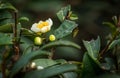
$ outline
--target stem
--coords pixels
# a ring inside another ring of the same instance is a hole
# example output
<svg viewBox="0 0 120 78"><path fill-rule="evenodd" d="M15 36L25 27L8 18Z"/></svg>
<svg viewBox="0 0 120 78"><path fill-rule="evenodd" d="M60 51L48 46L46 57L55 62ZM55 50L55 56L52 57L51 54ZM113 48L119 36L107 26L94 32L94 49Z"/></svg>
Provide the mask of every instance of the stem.
<svg viewBox="0 0 120 78"><path fill-rule="evenodd" d="M3 61L1 67L2 65L2 76L3 74L2 78L7 78L6 75L6 62L4 58L3 57Z"/></svg>
<svg viewBox="0 0 120 78"><path fill-rule="evenodd" d="M118 45L116 45L114 49L113 58L114 59L117 72L119 71L118 61L117 57L117 53Z"/></svg>
<svg viewBox="0 0 120 78"><path fill-rule="evenodd" d="M118 34L118 32L117 29L113 37L103 50L100 52L100 57L107 51L110 45L114 40L117 36Z"/></svg>
<svg viewBox="0 0 120 78"><path fill-rule="evenodd" d="M1 65L2 77L3 78L7 78L6 71L6 59L8 56L7 55L9 51L9 50L8 46L5 46L5 50L2 55L2 60L3 58Z"/></svg>
<svg viewBox="0 0 120 78"><path fill-rule="evenodd" d="M51 53L49 57L48 56L49 59L53 59L55 50L54 49L53 47L51 50Z"/></svg>
<svg viewBox="0 0 120 78"><path fill-rule="evenodd" d="M18 21L17 16L17 12L14 13L14 18L15 24L13 28L14 40L13 44L14 43L14 45L13 45L15 54L13 58L14 61L17 61L19 57L19 51L20 51L18 39L17 32L17 27Z"/></svg>

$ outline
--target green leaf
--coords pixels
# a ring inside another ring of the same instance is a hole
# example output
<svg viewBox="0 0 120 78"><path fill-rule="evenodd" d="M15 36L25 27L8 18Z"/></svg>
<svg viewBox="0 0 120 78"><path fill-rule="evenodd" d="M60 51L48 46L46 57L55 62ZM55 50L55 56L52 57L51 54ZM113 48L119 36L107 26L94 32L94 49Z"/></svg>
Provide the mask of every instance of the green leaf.
<svg viewBox="0 0 120 78"><path fill-rule="evenodd" d="M23 54L30 53L32 49L33 45L33 41L31 41L31 40L27 38L22 36L21 39L22 44L20 44L21 52L22 50Z"/></svg>
<svg viewBox="0 0 120 78"><path fill-rule="evenodd" d="M0 27L0 32L7 33L11 33L13 29L12 26L13 28L13 24L6 24L1 26Z"/></svg>
<svg viewBox="0 0 120 78"><path fill-rule="evenodd" d="M61 9L57 14L58 17L61 22L64 21L67 15L70 11L71 10L71 6L69 4L68 6L61 8Z"/></svg>
<svg viewBox="0 0 120 78"><path fill-rule="evenodd" d="M53 34L54 34L57 39L63 38L64 37L72 33L73 29L74 29L78 26L77 25L75 22L67 20L65 20L60 26L59 28L55 30Z"/></svg>
<svg viewBox="0 0 120 78"><path fill-rule="evenodd" d="M98 36L97 40L85 41L83 41L84 44L86 49L87 49L88 54L95 60L97 59L99 54L100 48L100 38Z"/></svg>
<svg viewBox="0 0 120 78"><path fill-rule="evenodd" d="M32 77L37 78L47 78L57 75L64 73L64 72L73 71L77 70L77 66L73 64L64 64L62 65L57 65L46 68L42 70L38 70L32 71L26 74L24 78L34 78Z"/></svg>
<svg viewBox="0 0 120 78"><path fill-rule="evenodd" d="M103 22L103 24L110 27L112 32L114 33L116 30L116 26L110 22Z"/></svg>
<svg viewBox="0 0 120 78"><path fill-rule="evenodd" d="M38 59L34 60L31 62L35 62L36 66L41 66L45 68L49 66L51 66L57 64L57 62L51 59Z"/></svg>
<svg viewBox="0 0 120 78"><path fill-rule="evenodd" d="M9 3L3 3L1 4L0 5L0 10L6 10L4 9L12 10L16 12L18 12L18 11L14 6Z"/></svg>
<svg viewBox="0 0 120 78"><path fill-rule="evenodd" d="M73 42L64 40L60 40L52 42L51 42L41 47L40 49L44 49L52 47L56 46L54 47L59 46L70 46L75 48L80 49L81 47Z"/></svg>
<svg viewBox="0 0 120 78"><path fill-rule="evenodd" d="M4 45L13 44L12 41L12 36L11 36L8 34L6 34L0 33L0 45Z"/></svg>
<svg viewBox="0 0 120 78"><path fill-rule="evenodd" d="M73 72L66 72L68 73L64 73L63 76L65 78L77 78L77 73Z"/></svg>
<svg viewBox="0 0 120 78"><path fill-rule="evenodd" d="M70 20L77 20L78 18L79 17L75 14L71 14L70 16Z"/></svg>
<svg viewBox="0 0 120 78"><path fill-rule="evenodd" d="M114 40L110 45L108 49L112 49L113 48L118 44L120 44L120 39L116 39L118 40Z"/></svg>
<svg viewBox="0 0 120 78"><path fill-rule="evenodd" d="M96 61L89 56L87 52L84 54L83 60L83 64L82 73L82 77L80 78L90 78L88 77L93 78L95 77L93 76L96 76L103 73L103 72L99 64L100 63Z"/></svg>
<svg viewBox="0 0 120 78"><path fill-rule="evenodd" d="M20 16L19 21L29 21L29 18L25 17L21 17Z"/></svg>
<svg viewBox="0 0 120 78"><path fill-rule="evenodd" d="M4 19L0 21L0 26L9 24L13 24L14 23L14 19Z"/></svg>
<svg viewBox="0 0 120 78"><path fill-rule="evenodd" d="M28 62L36 56L41 55L38 57L40 58L40 56L48 55L49 55L49 53L45 51L38 50L30 53L28 53L20 57L20 59L15 63L13 68L12 69L10 76L12 78L18 71L19 73L19 70L28 64Z"/></svg>
<svg viewBox="0 0 120 78"><path fill-rule="evenodd" d="M118 24L118 20L117 16L113 16L112 19L114 22L116 26Z"/></svg>
<svg viewBox="0 0 120 78"><path fill-rule="evenodd" d="M33 36L35 34L33 32L28 29L24 28L21 28L22 31L22 35L25 36Z"/></svg>
<svg viewBox="0 0 120 78"><path fill-rule="evenodd" d="M1 11L0 14L0 21L3 20L12 18L12 15L7 11Z"/></svg>

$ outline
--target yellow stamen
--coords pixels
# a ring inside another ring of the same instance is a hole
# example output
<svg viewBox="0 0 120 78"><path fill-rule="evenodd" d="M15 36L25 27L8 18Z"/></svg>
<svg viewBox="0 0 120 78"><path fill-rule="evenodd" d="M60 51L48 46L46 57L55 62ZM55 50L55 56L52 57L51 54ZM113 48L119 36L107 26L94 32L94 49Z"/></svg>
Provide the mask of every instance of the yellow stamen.
<svg viewBox="0 0 120 78"><path fill-rule="evenodd" d="M47 22L43 22L37 25L38 28L42 28L49 25L49 23Z"/></svg>

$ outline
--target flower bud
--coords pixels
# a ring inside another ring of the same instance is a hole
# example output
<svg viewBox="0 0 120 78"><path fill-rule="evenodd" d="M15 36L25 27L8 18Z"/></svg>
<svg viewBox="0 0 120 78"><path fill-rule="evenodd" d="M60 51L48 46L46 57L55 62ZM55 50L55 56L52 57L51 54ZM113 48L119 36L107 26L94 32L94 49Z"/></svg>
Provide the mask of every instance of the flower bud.
<svg viewBox="0 0 120 78"><path fill-rule="evenodd" d="M31 68L35 68L36 66L35 62L32 62L30 66Z"/></svg>
<svg viewBox="0 0 120 78"><path fill-rule="evenodd" d="M35 37L34 40L35 45L41 45L42 43L42 39L39 37Z"/></svg>
<svg viewBox="0 0 120 78"><path fill-rule="evenodd" d="M49 38L50 41L55 41L56 37L55 39L55 35L50 35Z"/></svg>

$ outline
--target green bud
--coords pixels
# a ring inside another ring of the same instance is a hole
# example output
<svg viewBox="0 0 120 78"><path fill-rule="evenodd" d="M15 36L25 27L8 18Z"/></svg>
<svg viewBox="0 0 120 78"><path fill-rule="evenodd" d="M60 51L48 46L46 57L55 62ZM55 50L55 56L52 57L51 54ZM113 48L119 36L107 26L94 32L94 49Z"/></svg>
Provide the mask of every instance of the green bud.
<svg viewBox="0 0 120 78"><path fill-rule="evenodd" d="M55 41L56 38L55 35L50 35L49 38L50 41Z"/></svg>
<svg viewBox="0 0 120 78"><path fill-rule="evenodd" d="M37 45L41 45L42 43L42 39L39 37L35 37L34 40L34 44Z"/></svg>

